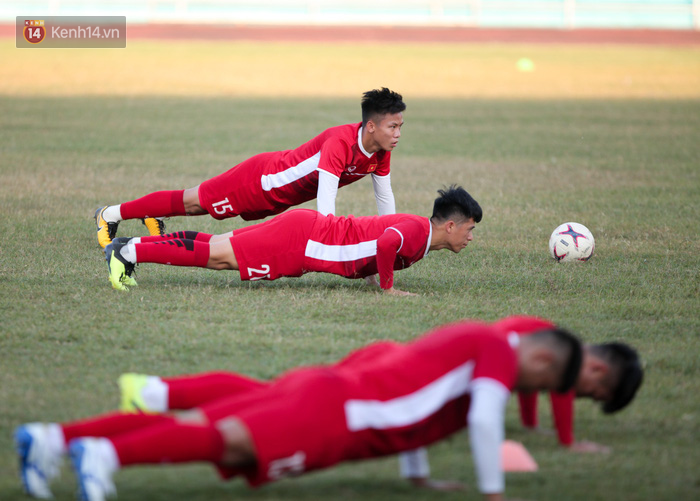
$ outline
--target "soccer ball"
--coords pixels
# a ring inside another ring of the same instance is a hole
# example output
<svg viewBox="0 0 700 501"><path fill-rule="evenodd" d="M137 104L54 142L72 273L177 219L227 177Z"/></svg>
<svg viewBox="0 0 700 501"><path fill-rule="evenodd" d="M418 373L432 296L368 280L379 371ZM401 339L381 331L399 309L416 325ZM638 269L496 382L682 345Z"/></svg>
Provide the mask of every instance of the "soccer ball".
<svg viewBox="0 0 700 501"><path fill-rule="evenodd" d="M561 225L556 228L551 235L549 242L549 248L550 254L557 262L586 261L592 256L595 246L594 238L591 232L584 225L574 222L569 222Z"/></svg>

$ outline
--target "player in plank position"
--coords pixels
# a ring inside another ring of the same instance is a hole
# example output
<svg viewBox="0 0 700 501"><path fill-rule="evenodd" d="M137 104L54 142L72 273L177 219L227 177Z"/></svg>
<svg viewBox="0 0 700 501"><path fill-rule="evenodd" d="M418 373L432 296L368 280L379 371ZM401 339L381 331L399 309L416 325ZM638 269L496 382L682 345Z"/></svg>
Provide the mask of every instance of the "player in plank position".
<svg viewBox="0 0 700 501"><path fill-rule="evenodd" d="M484 323L462 322L439 328L409 343L379 342L357 351L336 364L291 370L267 384L227 398L214 400L179 416L117 413L65 424L25 424L16 430L15 437L24 487L31 496L50 496L49 485L65 452L70 454L83 500L99 501L116 492L111 478L118 469L134 465L207 461L216 465L225 478L242 475L253 487L288 476L329 467L344 461L360 460L395 454L434 443L468 426L479 488L487 500L503 500L504 480L499 451L504 437L504 412L511 391L567 390L574 384L581 366L581 346L576 338L563 330L543 330L526 337L506 336Z"/></svg>
<svg viewBox="0 0 700 501"><path fill-rule="evenodd" d="M574 398L589 398L602 403L601 409L606 414L618 412L629 404L634 397L643 380L643 370L637 352L624 343L616 342L584 346L584 360L581 375L575 387L567 393L550 392L553 420L559 443L574 452L593 453L607 453L611 450L603 445L588 441L575 441L573 428L574 418ZM534 317L514 316L499 321L493 326L506 331L514 331L524 334L544 328L551 328L555 325L546 320ZM537 411L537 393L522 393L518 394L521 421L524 426L534 430L538 428Z"/></svg>
<svg viewBox="0 0 700 501"><path fill-rule="evenodd" d="M297 277L309 272L327 272L350 278L367 278L376 285L375 274L379 273L379 285L387 294L408 295L393 287L393 272L410 266L424 257L431 250L449 249L457 253L472 240L472 230L482 217L481 207L463 188L454 186L438 192L431 218L402 214L367 217L338 217L304 209L292 210L265 222L216 236L197 232L179 232L159 237L138 237L131 239L117 239L104 249L113 288L123 290L136 283L131 275L135 264L148 262L181 266L193 266L221 270L239 270L242 280L273 280L280 277Z"/></svg>
<svg viewBox="0 0 700 501"><path fill-rule="evenodd" d="M391 152L398 144L403 123L403 112L406 108L401 95L386 88L365 92L361 104L363 122L329 128L296 149L258 154L198 186L184 190L154 192L136 200L99 208L95 214L99 244L104 248L115 238L119 221L131 219L143 219L151 235L162 236L164 231L163 217L208 214L217 219L239 216L246 220L257 220L280 213L292 206L317 198L317 208L323 215L335 214L335 201L338 189L371 175L379 215L395 214L395 202L390 180L390 164Z"/></svg>
<svg viewBox="0 0 700 501"><path fill-rule="evenodd" d="M589 398L602 403L602 410L607 414L616 412L627 406L634 398L643 380L643 370L637 352L624 343L616 342L594 345L584 345L581 371L574 387L566 392L550 391L554 421L560 443L576 452L609 453L609 447L587 441L575 442L573 438L573 407L575 398ZM445 489L462 488L460 484L452 482L431 481L427 450L420 449L402 454L400 458L400 475L418 486ZM552 322L537 317L523 316L510 316L490 325L504 335L514 333L520 336L527 336L537 331L557 328ZM522 392L518 392L521 420L527 428L537 427L537 392ZM139 386L145 386L146 381L157 381L125 375L119 385L124 388L122 406L124 410L136 410L133 404L129 407L126 396L138 392ZM232 392L243 383L232 380ZM220 375L216 380L218 385L224 384L224 378ZM178 387L176 383L167 383L163 388ZM147 405L146 401L141 401L141 405ZM151 401L160 404L164 402Z"/></svg>
<svg viewBox="0 0 700 501"><path fill-rule="evenodd" d="M628 405L634 397L642 382L643 372L639 358L635 350L623 343L616 342L597 345L584 345L582 366L574 388L565 393L551 392L555 420L561 443L575 451L592 452L604 452L601 446L588 442L564 442L560 437L573 437L573 398L590 398L601 403L605 413L617 412ZM270 383L227 372L217 372L202 375L168 378L135 374L121 375L119 382L121 393L121 411L126 412L162 413L172 411L192 409L222 398L229 397L259 388ZM416 485L441 489L460 486L456 483L431 480L426 450L419 450L402 454L400 458L401 475ZM526 336L538 331L556 329L552 322L537 317L521 316L511 316L490 325L502 335L516 334L520 336ZM369 362L372 351L368 349L363 351L361 356L351 357L344 362L345 366ZM521 414L534 411L529 403L523 405L522 400L529 400L538 393L519 393L521 404ZM381 355L382 349L377 347L377 352Z"/></svg>

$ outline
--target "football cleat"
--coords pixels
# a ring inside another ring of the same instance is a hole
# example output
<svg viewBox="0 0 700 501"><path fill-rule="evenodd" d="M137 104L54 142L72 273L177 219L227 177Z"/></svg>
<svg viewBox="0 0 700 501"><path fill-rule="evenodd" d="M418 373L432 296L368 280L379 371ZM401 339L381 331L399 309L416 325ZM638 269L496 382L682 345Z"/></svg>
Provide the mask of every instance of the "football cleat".
<svg viewBox="0 0 700 501"><path fill-rule="evenodd" d="M101 442L105 438L83 438L72 440L69 447L69 454L78 484L78 497L83 501L104 501L107 496L116 495L116 489L111 478L112 474L107 467L100 452Z"/></svg>
<svg viewBox="0 0 700 501"><path fill-rule="evenodd" d="M109 271L109 279L114 289L119 290L128 290L127 284L135 285L136 283L134 279L129 280L134 270L135 265L126 260L121 254L121 250L126 244L117 242L113 242L106 247L104 251Z"/></svg>
<svg viewBox="0 0 700 501"><path fill-rule="evenodd" d="M126 413L155 413L145 402L142 395L142 390L147 383L147 375L132 373L126 373L119 376L118 383L121 397L120 410Z"/></svg>
<svg viewBox="0 0 700 501"><path fill-rule="evenodd" d="M165 233L165 224L162 219L154 218L146 218L141 220L144 225L145 225L149 232L150 236L163 236Z"/></svg>
<svg viewBox="0 0 700 501"><path fill-rule="evenodd" d="M59 475L62 455L51 451L48 440L48 426L41 423L31 423L20 426L15 430L14 439L19 461L20 474L25 492L30 496L43 499L49 499L53 497L49 485L51 481Z"/></svg>
<svg viewBox="0 0 700 501"><path fill-rule="evenodd" d="M123 278L122 282L125 286L129 287L133 287L138 285L137 281L131 275L127 275ZM133 237L117 237L111 242L124 245L128 243ZM134 270L131 274L135 274Z"/></svg>
<svg viewBox="0 0 700 501"><path fill-rule="evenodd" d="M103 217L103 213L108 207L107 205L96 210L94 217L97 227L97 236L99 245L104 248L112 242L116 234L119 222L107 222Z"/></svg>

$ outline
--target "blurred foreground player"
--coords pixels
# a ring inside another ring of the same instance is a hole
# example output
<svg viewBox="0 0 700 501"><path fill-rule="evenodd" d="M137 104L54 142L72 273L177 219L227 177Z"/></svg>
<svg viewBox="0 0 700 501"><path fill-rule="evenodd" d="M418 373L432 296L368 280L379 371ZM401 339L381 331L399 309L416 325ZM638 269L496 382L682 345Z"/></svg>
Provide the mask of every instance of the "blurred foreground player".
<svg viewBox="0 0 700 501"><path fill-rule="evenodd" d="M481 207L463 188L454 186L440 191L430 218L406 214L365 217L347 217L325 216L313 210L298 209L279 215L268 221L220 235L186 231L166 235L116 240L104 249L113 288L122 290L137 284L131 276L136 263L155 263L179 266L191 266L222 270L239 270L241 280L272 280L282 277L298 277L309 272L326 272L349 278L368 278L370 283L377 285L374 275L379 274L379 286L388 294L409 295L393 287L393 272L410 266L425 257L430 250L448 249L457 253L473 239L472 232L482 217Z"/></svg>
<svg viewBox="0 0 700 501"><path fill-rule="evenodd" d="M573 437L574 405L574 398L589 398L601 403L603 412L607 414L616 412L626 407L634 398L643 380L643 370L637 352L625 343L613 342L595 345L584 345L582 366L575 385L571 390L564 392L550 391L554 421L560 443L574 452L605 453L611 451L608 447L588 441L575 442ZM400 457L400 471L402 476L416 485L440 489L460 488L458 483L430 480L430 469L426 449L421 449L404 453ZM525 337L539 331L557 328L552 322L540 318L528 316L510 316L490 325L503 335L514 334ZM537 426L537 392L520 391L518 395L520 406L521 420L526 427L533 428ZM219 385L224 381L220 378Z"/></svg>
<svg viewBox="0 0 700 501"><path fill-rule="evenodd" d="M243 476L253 486L350 461L392 455L432 444L468 426L479 489L487 500L503 500L504 478L499 451L503 440L505 407L511 391L569 390L577 378L581 363L581 345L575 337L563 330L543 330L526 337L506 336L484 323L464 322L441 327L409 343L380 342L359 350L334 365L301 368L287 372L270 383L230 397L214 400L180 416L117 413L62 425L30 423L17 428L15 436L24 486L29 495L50 496L49 481L57 474L60 459L68 450L83 500L100 501L116 491L111 478L118 469L133 465L207 461L217 466L223 477Z"/></svg>
<svg viewBox="0 0 700 501"><path fill-rule="evenodd" d="M616 412L627 406L634 397L642 382L643 372L639 358L635 350L624 343L616 342L597 345L584 345L583 350L583 362L575 387L565 393L551 392L555 422L562 444L576 452L605 452L608 448L591 442L573 442L573 408L574 398L590 398L601 403L605 413ZM159 413L191 409L221 398L230 397L270 383L226 372L216 372L192 377L163 378L136 374L125 374L120 378L121 400L121 411ZM419 486L445 489L462 487L458 483L431 480L426 450L420 450L400 455L401 475ZM540 318L528 316L511 316L490 325L502 335L516 334L524 337L541 330L551 330L557 327L551 322ZM517 395L521 400L521 415L529 416L537 408L528 403L522 404L523 400L529 401L538 394L521 392ZM358 362L366 363L371 350L364 350L361 356L348 358L344 363L346 367ZM571 437L571 442L564 442L561 437Z"/></svg>
<svg viewBox="0 0 700 501"><path fill-rule="evenodd" d="M217 219L239 216L246 220L258 220L284 211L290 207L317 198L317 208L323 215L335 214L335 201L338 189L371 175L379 215L395 214L395 202L390 180L390 152L397 146L403 121L402 113L406 108L401 95L386 88L365 92L362 101L362 122L329 128L297 149L258 154L198 186L184 190L154 192L136 200L98 209L95 214L99 244L105 248L114 239L120 220L143 219L151 235L162 236L164 231L163 217L208 214Z"/></svg>
<svg viewBox="0 0 700 501"><path fill-rule="evenodd" d="M625 408L633 399L643 380L643 369L637 353L632 347L620 342L612 342L594 345L584 345L584 355L581 373L574 388L566 393L550 392L553 422L559 443L573 452L594 453L606 453L610 451L609 447L589 441L575 441L574 436L574 398L589 398L601 403L601 409L606 414L612 414ZM495 323L494 327L507 331L515 331L521 334L526 334L542 328L551 328L555 325L541 318L522 316L513 316ZM535 431L538 427L537 408L538 393L522 393L518 394L521 421L524 426Z"/></svg>

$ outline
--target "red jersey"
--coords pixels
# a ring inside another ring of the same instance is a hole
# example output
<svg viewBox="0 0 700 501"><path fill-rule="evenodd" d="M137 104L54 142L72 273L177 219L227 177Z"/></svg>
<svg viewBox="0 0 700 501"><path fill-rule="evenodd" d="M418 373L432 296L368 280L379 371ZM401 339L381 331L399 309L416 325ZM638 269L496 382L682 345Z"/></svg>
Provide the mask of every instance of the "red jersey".
<svg viewBox="0 0 700 501"><path fill-rule="evenodd" d="M323 272L336 274L348 278L361 278L379 273L381 288L386 289L393 287L393 272L410 266L424 257L428 253L432 232L432 227L428 218L407 214L398 214L364 217L323 215L307 209L297 209L285 213L263 223L233 231L231 242L239 267L241 280L275 279L284 276L298 276L310 272Z"/></svg>
<svg viewBox="0 0 700 501"><path fill-rule="evenodd" d="M342 217L329 215L317 219L305 249L305 267L310 270L337 274L349 278L361 278L379 273L381 288L386 289L393 287L393 271L407 268L427 255L432 234L432 227L428 218L407 214L394 214L384 216L356 217L352 216Z"/></svg>
<svg viewBox="0 0 700 501"><path fill-rule="evenodd" d="M573 425L574 418L573 409L573 404L575 396L575 390L573 389L565 393L550 392L553 420L560 443L567 446L574 442ZM510 316L491 325L504 333L515 332L519 335L526 335L536 331L556 327L553 323L536 317L522 316ZM538 393L519 393L520 415L522 424L527 427L532 428L538 426L537 409Z"/></svg>
<svg viewBox="0 0 700 501"><path fill-rule="evenodd" d="M328 467L343 461L377 457L415 449L445 438L469 425L472 445L481 492L502 492L504 476L499 462L506 402L516 382L518 365L515 347L517 336L503 336L486 324L475 322L462 322L439 328L409 343L380 342L354 352L334 365L295 369L256 389L202 406L203 411L212 423L234 415L245 423L255 445L257 462L254 470L245 471L221 469L225 476L243 473L254 486L283 476ZM284 426L280 426L280 416L284 416Z"/></svg>
<svg viewBox="0 0 700 501"><path fill-rule="evenodd" d="M337 178L339 188L357 181L368 175L387 176L390 172L390 152L382 150L371 154L364 150L361 140L361 123L332 127L295 149L258 154L232 168L228 171L201 184L199 194L202 205L213 217L221 219L238 215L247 220L259 219L282 212L288 208L316 198L319 184L319 171L324 171Z"/></svg>

